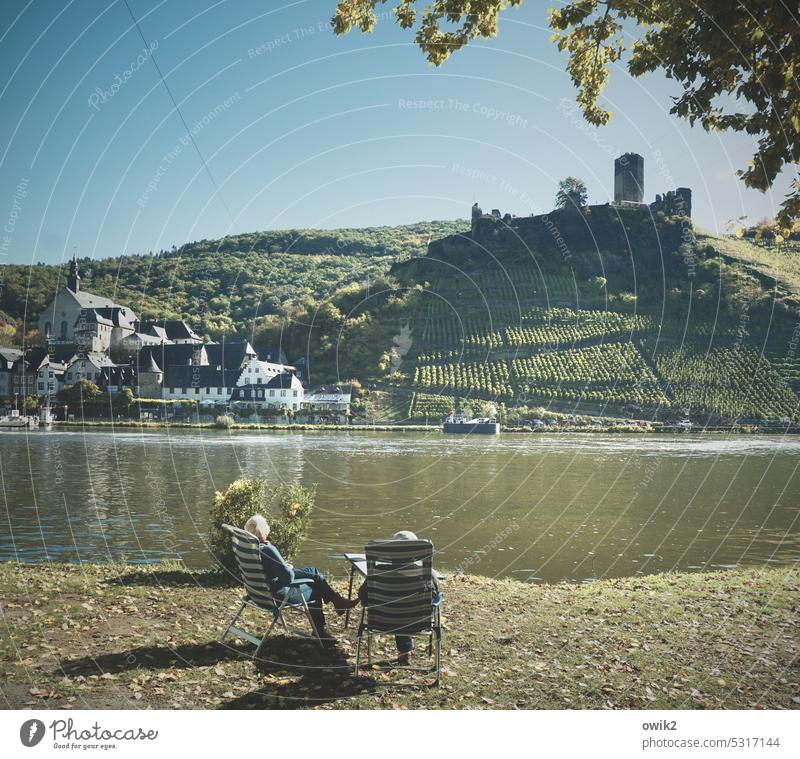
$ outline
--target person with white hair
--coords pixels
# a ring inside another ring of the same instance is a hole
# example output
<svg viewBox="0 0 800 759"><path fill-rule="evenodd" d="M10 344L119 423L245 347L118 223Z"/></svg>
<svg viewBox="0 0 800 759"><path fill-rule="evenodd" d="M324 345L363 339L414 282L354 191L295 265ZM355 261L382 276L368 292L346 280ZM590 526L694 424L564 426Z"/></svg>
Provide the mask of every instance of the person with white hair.
<svg viewBox="0 0 800 759"><path fill-rule="evenodd" d="M286 599L288 603L301 603L301 597L306 599L313 622L320 638L330 641L332 638L327 631L323 609L323 602L332 603L338 615L344 614L346 610L357 605L358 599L349 600L334 590L329 584L322 573L314 566L295 568L285 561L277 547L269 541L270 527L263 515L257 514L250 517L244 526L245 530L258 538L262 564L273 596L279 601ZM291 582L296 579L307 579L314 580L311 584L291 587Z"/></svg>
<svg viewBox="0 0 800 759"><path fill-rule="evenodd" d="M398 663L405 665L410 664L413 641L411 636L407 635L396 635L395 640L398 653ZM393 540L418 540L416 534L408 530L402 530L395 533L392 537ZM367 585L365 581L358 590L358 600L364 605L368 604ZM432 601L435 601L440 595L440 589L435 573L432 577Z"/></svg>

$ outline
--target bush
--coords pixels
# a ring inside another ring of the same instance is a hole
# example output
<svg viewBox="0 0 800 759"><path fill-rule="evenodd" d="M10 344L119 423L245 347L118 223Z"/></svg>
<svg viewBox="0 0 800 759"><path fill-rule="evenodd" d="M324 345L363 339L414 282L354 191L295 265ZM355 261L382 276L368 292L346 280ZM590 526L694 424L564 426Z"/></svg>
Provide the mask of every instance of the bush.
<svg viewBox="0 0 800 759"><path fill-rule="evenodd" d="M214 423L216 427L224 429L228 429L232 427L234 423L234 420L232 416L223 414L216 418Z"/></svg>
<svg viewBox="0 0 800 759"><path fill-rule="evenodd" d="M224 523L242 528L251 516L259 513L265 516L271 528L269 539L278 549L286 561L292 562L308 529L316 495L316 487L308 488L298 485L280 485L268 486L264 479L239 479L230 484L226 491L216 493L212 509L212 531L210 539L210 547L217 561L229 571L235 571L236 563L229 534L221 528Z"/></svg>

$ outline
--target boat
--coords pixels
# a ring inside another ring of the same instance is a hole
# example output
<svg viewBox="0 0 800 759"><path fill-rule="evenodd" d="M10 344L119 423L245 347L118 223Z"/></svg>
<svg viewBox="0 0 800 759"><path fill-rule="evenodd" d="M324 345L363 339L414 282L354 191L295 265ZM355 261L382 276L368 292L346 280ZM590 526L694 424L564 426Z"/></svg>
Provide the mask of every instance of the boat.
<svg viewBox="0 0 800 759"><path fill-rule="evenodd" d="M496 435L500 433L500 425L496 420L489 418L469 418L463 415L451 414L443 423L442 430L444 433L463 434L485 434Z"/></svg>
<svg viewBox="0 0 800 759"><path fill-rule="evenodd" d="M22 414L16 409L12 409L0 418L0 429L22 429L35 427L37 423L36 417Z"/></svg>
<svg viewBox="0 0 800 759"><path fill-rule="evenodd" d="M675 423L674 427L676 431L681 432L691 432L695 424L687 417Z"/></svg>

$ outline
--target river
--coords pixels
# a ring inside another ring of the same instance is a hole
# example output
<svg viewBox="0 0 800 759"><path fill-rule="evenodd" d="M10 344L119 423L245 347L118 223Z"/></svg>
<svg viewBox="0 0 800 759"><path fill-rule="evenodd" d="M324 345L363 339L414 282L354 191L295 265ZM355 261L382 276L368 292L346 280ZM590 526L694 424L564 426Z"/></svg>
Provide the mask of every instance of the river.
<svg viewBox="0 0 800 759"><path fill-rule="evenodd" d="M213 495L239 476L261 476L272 482L317 483L318 495L312 528L297 563L311 563L343 575L342 551L360 551L367 540L407 528L434 541L440 569L551 582L749 565L787 565L800 559L798 484L800 437L698 435L506 434L496 437L464 437L425 433L157 430L57 431L0 432L0 472L4 513L0 530L0 558L24 561L104 561L123 558L137 562L181 558L193 568L213 565L205 544Z"/></svg>

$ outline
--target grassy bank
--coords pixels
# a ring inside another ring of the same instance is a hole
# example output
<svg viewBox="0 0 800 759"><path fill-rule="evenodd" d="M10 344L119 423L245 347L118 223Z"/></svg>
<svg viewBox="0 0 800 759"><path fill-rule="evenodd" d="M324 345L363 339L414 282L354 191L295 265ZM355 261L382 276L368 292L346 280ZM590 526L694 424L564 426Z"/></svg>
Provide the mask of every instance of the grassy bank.
<svg viewBox="0 0 800 759"><path fill-rule="evenodd" d="M265 708L288 707L345 708L797 708L800 697L799 649L800 570L748 570L608 580L589 585L537 585L467 576L450 576L445 583L444 675L441 688L426 687L426 675L392 669L393 642L380 643L377 659L382 662L359 679L353 677L353 626L343 632L341 621L328 615L339 642L335 650L322 652L309 642L277 635L265 648L261 662L253 664L250 644L221 645L215 642L240 595L217 573L190 573L178 565L21 565L11 562L0 565L2 693L6 708ZM266 618L251 611L246 623L255 628ZM398 687L392 683L412 681L421 687ZM418 645L417 663L426 659Z"/></svg>

